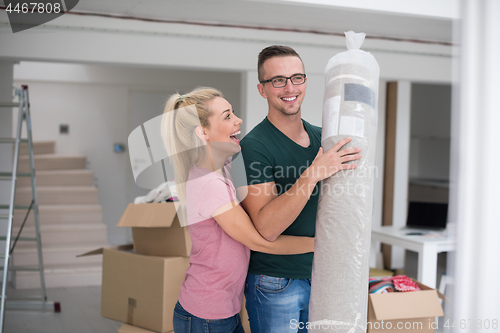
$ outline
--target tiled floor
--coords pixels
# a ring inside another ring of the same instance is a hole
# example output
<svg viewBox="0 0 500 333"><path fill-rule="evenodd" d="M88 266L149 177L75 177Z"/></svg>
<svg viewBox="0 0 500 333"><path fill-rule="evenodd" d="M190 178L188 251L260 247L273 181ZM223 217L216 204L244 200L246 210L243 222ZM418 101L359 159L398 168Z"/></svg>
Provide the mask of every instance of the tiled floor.
<svg viewBox="0 0 500 333"><path fill-rule="evenodd" d="M116 333L122 323L111 320L101 317L100 312L101 287L74 287L70 288L65 288L47 289L48 301L61 303L61 313L33 311L7 310L6 314L4 332L7 333ZM15 296L19 297L32 295L37 291L29 290L16 290L10 287L7 292L7 296ZM444 322L443 318L440 318L437 333L447 331L443 327ZM410 255L406 265L411 264L412 257Z"/></svg>
<svg viewBox="0 0 500 333"><path fill-rule="evenodd" d="M122 323L101 317L100 313L101 287L73 287L71 288L65 288L47 289L48 300L54 302L60 302L61 306L61 313L56 313L49 311L6 310L5 319L4 333L116 333ZM9 288L7 295L13 297L36 295L38 291L28 290L16 290Z"/></svg>
<svg viewBox="0 0 500 333"><path fill-rule="evenodd" d="M7 333L116 333L122 323L101 317L100 314L100 301L101 287L74 287L72 288L66 288L48 289L47 292L49 301L57 302L61 303L61 313L34 311L7 310L6 314L4 332ZM23 291L8 289L8 295L15 296L32 295L33 291ZM439 329L436 333L446 331L442 328L443 322L442 317L439 323Z"/></svg>

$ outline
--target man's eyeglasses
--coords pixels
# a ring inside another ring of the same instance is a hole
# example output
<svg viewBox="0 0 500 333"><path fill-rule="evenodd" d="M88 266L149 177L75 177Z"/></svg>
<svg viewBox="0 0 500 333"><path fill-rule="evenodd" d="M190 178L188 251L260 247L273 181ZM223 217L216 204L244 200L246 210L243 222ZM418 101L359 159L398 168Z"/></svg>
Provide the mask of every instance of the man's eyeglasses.
<svg viewBox="0 0 500 333"><path fill-rule="evenodd" d="M290 79L291 83L294 85L300 85L305 83L306 74L295 74L294 76L288 77L279 76L271 78L272 79L260 81L261 85L268 82L272 82L273 87L278 88L286 87L288 79Z"/></svg>

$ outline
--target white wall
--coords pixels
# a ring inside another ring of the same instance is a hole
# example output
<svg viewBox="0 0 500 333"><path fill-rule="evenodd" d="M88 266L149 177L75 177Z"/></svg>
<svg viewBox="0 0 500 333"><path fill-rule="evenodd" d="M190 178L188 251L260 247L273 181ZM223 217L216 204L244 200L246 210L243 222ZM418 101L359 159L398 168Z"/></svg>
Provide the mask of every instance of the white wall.
<svg viewBox="0 0 500 333"><path fill-rule="evenodd" d="M0 102L11 102L13 99L13 92L12 88L13 78L13 62L0 62ZM5 138L12 137L12 109L8 108L0 108L0 137ZM12 151L13 153L12 145L8 144L0 144L0 171L12 171ZM8 204L10 199L11 183L10 181L1 180L0 183L0 204ZM0 225L0 235L5 236L7 233L7 229L6 220L2 219ZM0 241L0 254L5 254L5 241ZM0 210L0 215L8 215L8 210ZM4 260L0 258L0 263L3 268ZM4 280L2 275L0 280Z"/></svg>
<svg viewBox="0 0 500 333"><path fill-rule="evenodd" d="M13 81L13 62L0 62L0 102L13 102L13 91L12 87ZM12 109L8 108L0 108L0 137L12 137ZM12 145L6 144L0 144L0 171L12 171ZM4 204L7 203L10 197L10 182L4 181L0 181L0 203Z"/></svg>
<svg viewBox="0 0 500 333"><path fill-rule="evenodd" d="M140 68L119 66L59 64L22 62L14 68L15 84L29 84L34 140L56 140L56 152L63 154L82 154L88 157L88 166L95 174L95 182L99 190L99 202L103 208L104 221L108 227L108 239L111 244L118 244L130 241L128 229L115 227L127 204L132 201L134 196L149 191L138 188L133 179L128 153L119 154L113 151L113 143L127 143L129 134L132 129L163 112L164 103L170 94L175 91L186 92L200 85L210 85L219 88L233 105L240 105L240 77L239 73ZM70 134L59 134L59 124L69 124Z"/></svg>

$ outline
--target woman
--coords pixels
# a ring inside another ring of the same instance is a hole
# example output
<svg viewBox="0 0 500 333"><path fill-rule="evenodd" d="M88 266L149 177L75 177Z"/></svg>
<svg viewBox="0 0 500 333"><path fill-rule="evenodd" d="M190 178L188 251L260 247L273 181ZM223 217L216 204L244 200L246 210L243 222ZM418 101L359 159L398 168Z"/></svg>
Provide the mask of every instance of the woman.
<svg viewBox="0 0 500 333"><path fill-rule="evenodd" d="M188 94L182 95L175 94L167 102L162 122L162 136L167 150L173 161L177 187L180 201L178 213L188 226L192 240L192 247L190 261L174 312L173 324L176 333L209 331L226 332L244 332L239 317L243 295L243 291L249 260L250 250L275 254L299 254L314 251L314 239L309 237L299 237L282 235L273 242L266 241L258 232L249 217L239 204L230 175L231 156L240 151L239 141L236 136L239 132L242 121L234 114L231 106L223 97L221 92L212 88L198 88Z"/></svg>

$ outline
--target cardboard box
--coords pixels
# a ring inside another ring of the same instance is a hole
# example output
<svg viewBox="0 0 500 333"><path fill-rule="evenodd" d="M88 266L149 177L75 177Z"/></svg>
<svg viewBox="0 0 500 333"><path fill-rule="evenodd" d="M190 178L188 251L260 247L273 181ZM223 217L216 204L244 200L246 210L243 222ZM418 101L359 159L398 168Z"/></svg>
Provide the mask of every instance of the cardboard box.
<svg viewBox="0 0 500 333"><path fill-rule="evenodd" d="M246 333L251 333L250 328L249 320L248 315L246 308L246 300L245 296L243 296L242 307L239 314L243 328L245 332Z"/></svg>
<svg viewBox="0 0 500 333"><path fill-rule="evenodd" d="M132 227L133 240L135 253L154 256L189 256L191 249L191 239L187 227L181 227L176 214L175 204L172 202L164 203L129 204L116 226L123 227Z"/></svg>
<svg viewBox="0 0 500 333"><path fill-rule="evenodd" d="M422 290L411 292L400 292L376 294L369 294L368 307L368 318L367 333L382 333L403 331L406 332L431 333L435 332L435 317L444 315L439 299L445 297L437 291L420 283L415 281Z"/></svg>
<svg viewBox="0 0 500 333"><path fill-rule="evenodd" d="M155 333L155 331L148 330L138 327L126 324L124 324L119 328L117 332L120 333ZM174 331L170 331L169 333L174 333Z"/></svg>
<svg viewBox="0 0 500 333"><path fill-rule="evenodd" d="M86 253L80 256L102 253L103 257L102 291L101 298L101 316L142 328L164 333L173 330L172 320L174 307L178 299L181 285L184 279L186 269L189 267L189 257L164 257L146 256L124 251L132 248L132 245L112 248L103 248Z"/></svg>

